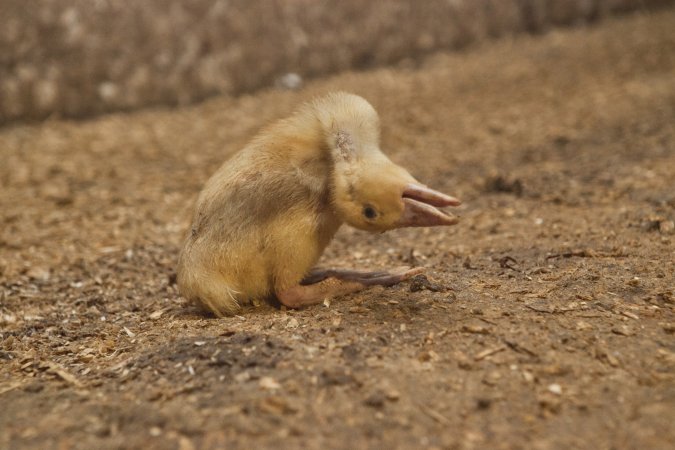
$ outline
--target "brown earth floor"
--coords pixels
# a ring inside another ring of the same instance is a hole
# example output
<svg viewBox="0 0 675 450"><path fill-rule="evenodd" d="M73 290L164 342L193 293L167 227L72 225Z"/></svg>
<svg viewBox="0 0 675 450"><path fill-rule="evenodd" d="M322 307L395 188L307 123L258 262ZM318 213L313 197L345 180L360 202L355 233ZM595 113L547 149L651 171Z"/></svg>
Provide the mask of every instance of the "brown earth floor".
<svg viewBox="0 0 675 450"><path fill-rule="evenodd" d="M0 405L0 448L258 448L667 449L675 442L674 236L675 164L675 9L611 20L595 28L561 31L492 44L460 54L438 54L420 64L338 76L313 83L301 92L268 91L236 99L222 98L191 108L113 115L87 122L56 122L0 129ZM402 230L376 236L343 228L322 261L325 266L380 268L409 264L426 265L428 280L371 290L300 311L281 311L265 306L233 318L215 319L184 303L173 284L176 256L196 196L205 179L264 123L287 114L302 100L338 87L366 96L382 114L384 149L426 183L463 198L462 223L452 228Z"/></svg>

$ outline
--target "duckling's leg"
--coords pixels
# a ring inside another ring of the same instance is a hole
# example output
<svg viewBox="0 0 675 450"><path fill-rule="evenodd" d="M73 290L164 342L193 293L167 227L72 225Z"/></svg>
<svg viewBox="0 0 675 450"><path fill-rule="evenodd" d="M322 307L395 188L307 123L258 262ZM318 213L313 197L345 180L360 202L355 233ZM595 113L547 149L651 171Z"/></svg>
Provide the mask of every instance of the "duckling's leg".
<svg viewBox="0 0 675 450"><path fill-rule="evenodd" d="M424 268L412 268L405 267L388 272L364 272L335 270L322 272L314 271L301 284L277 293L278 300L284 305L291 308L297 308L322 302L325 299L356 292L375 285L392 286L423 272ZM308 281L315 281L309 285Z"/></svg>
<svg viewBox="0 0 675 450"><path fill-rule="evenodd" d="M313 284L331 277L343 280L368 279L369 278L381 277L390 274L390 272L384 271L371 272L341 269L323 269L315 268L310 271L309 274L304 277L300 284L303 285L308 285Z"/></svg>

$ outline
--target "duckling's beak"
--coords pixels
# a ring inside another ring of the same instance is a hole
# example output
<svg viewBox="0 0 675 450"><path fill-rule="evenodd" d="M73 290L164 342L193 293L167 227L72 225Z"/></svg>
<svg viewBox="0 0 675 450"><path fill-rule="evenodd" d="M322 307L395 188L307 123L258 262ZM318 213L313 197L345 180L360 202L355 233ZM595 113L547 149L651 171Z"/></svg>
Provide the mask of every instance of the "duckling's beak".
<svg viewBox="0 0 675 450"><path fill-rule="evenodd" d="M462 202L455 198L429 188L420 184L412 183L407 185L402 194L402 198L404 205L404 209L400 219L397 223L397 227L417 227L446 226L458 223L458 218L437 208L451 206L459 206Z"/></svg>

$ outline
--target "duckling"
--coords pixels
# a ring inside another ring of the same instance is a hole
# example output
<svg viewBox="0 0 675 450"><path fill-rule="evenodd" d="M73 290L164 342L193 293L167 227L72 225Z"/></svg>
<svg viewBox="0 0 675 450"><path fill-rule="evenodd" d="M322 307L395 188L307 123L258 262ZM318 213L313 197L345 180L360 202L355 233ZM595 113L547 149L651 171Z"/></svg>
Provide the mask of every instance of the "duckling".
<svg viewBox="0 0 675 450"><path fill-rule="evenodd" d="M370 272L312 269L337 231L344 223L362 230L380 232L403 227L443 226L457 224L458 218L437 208L460 205L460 200L429 188L415 180L405 169L393 163L379 148L379 118L374 108L361 96L341 92L326 95L304 105L292 115L265 128L244 148L223 164L207 182L198 198L192 224L179 257L177 279L180 292L186 298L197 302L219 316L235 314L244 306L257 299L276 299L288 308L299 308L376 285L391 286L420 273L423 269L406 267L387 272L383 271Z"/></svg>

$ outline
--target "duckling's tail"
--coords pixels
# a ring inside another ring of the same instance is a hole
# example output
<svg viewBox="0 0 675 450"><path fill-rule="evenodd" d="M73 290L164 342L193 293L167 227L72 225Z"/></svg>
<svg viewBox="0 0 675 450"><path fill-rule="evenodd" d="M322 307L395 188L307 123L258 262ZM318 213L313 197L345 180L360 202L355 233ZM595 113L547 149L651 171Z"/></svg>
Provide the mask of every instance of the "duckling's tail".
<svg viewBox="0 0 675 450"><path fill-rule="evenodd" d="M177 281L180 293L187 299L214 313L217 317L230 316L239 313L241 309L241 303L238 298L240 293L235 289L218 273L205 268L198 262L193 261L187 256L186 252L182 252L179 259L177 274Z"/></svg>

